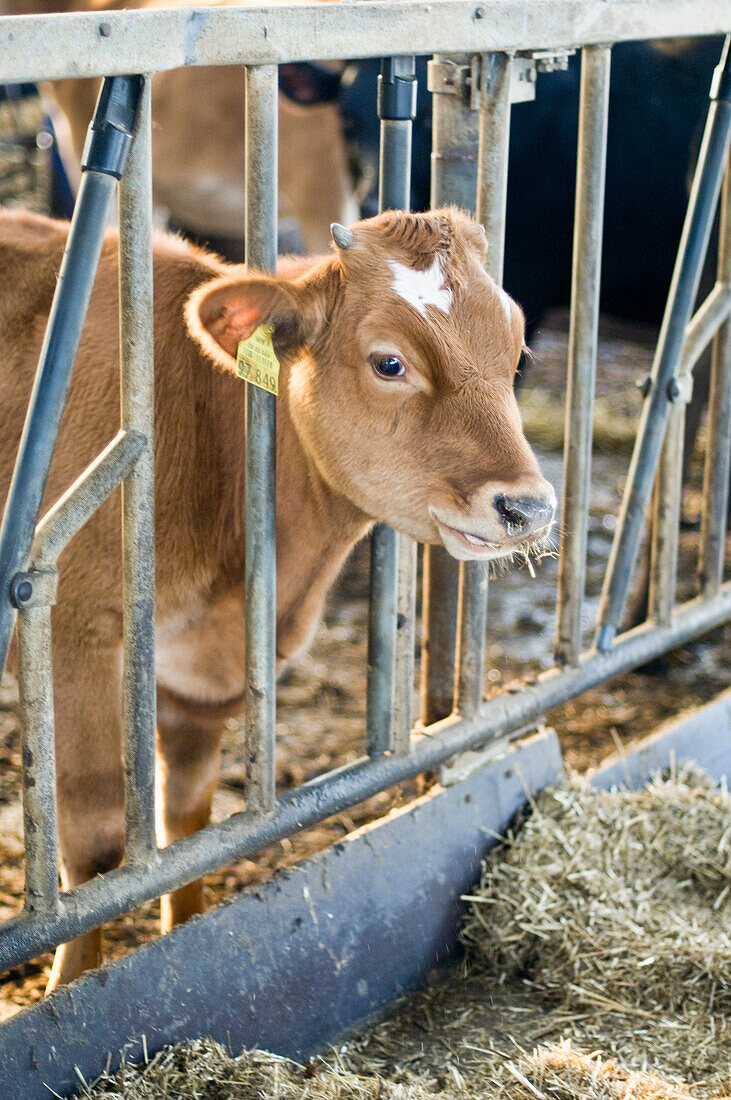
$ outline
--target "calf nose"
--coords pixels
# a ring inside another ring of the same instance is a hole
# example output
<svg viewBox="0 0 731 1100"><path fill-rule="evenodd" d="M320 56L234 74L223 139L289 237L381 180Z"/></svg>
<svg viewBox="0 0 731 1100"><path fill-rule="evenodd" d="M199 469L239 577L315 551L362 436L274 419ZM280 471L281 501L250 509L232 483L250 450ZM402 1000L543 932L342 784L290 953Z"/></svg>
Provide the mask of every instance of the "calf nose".
<svg viewBox="0 0 731 1100"><path fill-rule="evenodd" d="M555 508L555 501L550 497L515 499L503 494L497 494L493 502L501 523L510 537L523 538L548 525L553 519Z"/></svg>

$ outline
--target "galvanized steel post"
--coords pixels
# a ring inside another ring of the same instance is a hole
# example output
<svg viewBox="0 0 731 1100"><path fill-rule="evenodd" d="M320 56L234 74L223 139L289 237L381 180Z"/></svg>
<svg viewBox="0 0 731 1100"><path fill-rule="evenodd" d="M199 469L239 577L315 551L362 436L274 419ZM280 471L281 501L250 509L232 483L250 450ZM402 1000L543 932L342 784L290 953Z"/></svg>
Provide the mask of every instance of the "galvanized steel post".
<svg viewBox="0 0 731 1100"><path fill-rule="evenodd" d="M247 808L253 812L269 813L275 805L275 781L276 565L275 520L276 396L246 382L246 512L245 559L246 670ZM247 67L245 81L246 103L245 164L246 211L245 252L247 266L269 273L276 269L277 247L278 68L274 65Z"/></svg>
<svg viewBox="0 0 731 1100"><path fill-rule="evenodd" d="M596 369L608 113L611 55L609 47L591 46L583 48L582 57L571 305L568 359L568 389L565 418L562 530L558 583L556 660L561 664L577 665L582 650L581 619L584 596L594 394Z"/></svg>
<svg viewBox="0 0 731 1100"><path fill-rule="evenodd" d="M120 182L119 202L120 374L122 430L143 435L146 445L122 486L124 649L123 699L125 784L126 863L147 863L157 851L155 828L155 759L156 719L155 616L154 389L152 218L150 80L145 78L141 89L135 134L125 175Z"/></svg>
<svg viewBox="0 0 731 1100"><path fill-rule="evenodd" d="M433 122L431 176L431 208L454 204L472 212L475 207L479 118L471 103L470 84L473 78L472 56L466 55L450 56L436 55L429 65L429 87L433 94ZM429 725L451 713L454 703L459 565L442 546L426 546L424 550L422 663L421 679L422 721Z"/></svg>
<svg viewBox="0 0 731 1100"><path fill-rule="evenodd" d="M399 704L400 744L403 750L407 684L403 683L409 675L408 659L404 663L404 631L399 632L398 602L406 600L409 587L407 575L402 578L403 589L399 593L399 537L392 528L379 523L372 532L369 613L366 735L369 755L376 755L393 749L395 726L394 706L397 689L400 697ZM415 116L416 96L415 63L413 57L383 59L378 84L378 114L380 123L379 211L410 208L411 154L412 121ZM400 656L397 687L397 649Z"/></svg>
<svg viewBox="0 0 731 1100"><path fill-rule="evenodd" d="M482 55L479 76L478 174L476 192L476 219L484 226L488 245L486 269L498 285L502 285L504 255L511 103L512 59L507 53ZM487 565L483 562L461 562L459 573L458 634L455 680L455 709L462 717L471 718L480 709L483 693L488 587Z"/></svg>

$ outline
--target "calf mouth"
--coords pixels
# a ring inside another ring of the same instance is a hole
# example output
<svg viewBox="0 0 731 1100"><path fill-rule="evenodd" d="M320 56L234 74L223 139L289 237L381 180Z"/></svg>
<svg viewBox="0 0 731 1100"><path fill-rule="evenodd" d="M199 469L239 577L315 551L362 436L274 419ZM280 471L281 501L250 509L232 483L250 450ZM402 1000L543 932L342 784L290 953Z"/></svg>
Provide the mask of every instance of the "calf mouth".
<svg viewBox="0 0 731 1100"><path fill-rule="evenodd" d="M484 561L488 563L500 563L504 565L527 563L529 570L533 574L533 562L554 553L550 538L552 522L533 533L525 540L498 543L470 531L452 526L433 515L443 545L450 554L459 560Z"/></svg>

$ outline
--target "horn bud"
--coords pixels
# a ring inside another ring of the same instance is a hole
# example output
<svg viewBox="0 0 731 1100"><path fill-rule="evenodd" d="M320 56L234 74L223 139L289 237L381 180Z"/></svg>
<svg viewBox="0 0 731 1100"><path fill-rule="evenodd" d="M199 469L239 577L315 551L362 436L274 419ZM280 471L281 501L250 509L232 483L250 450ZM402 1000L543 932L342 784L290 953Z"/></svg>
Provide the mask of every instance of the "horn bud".
<svg viewBox="0 0 731 1100"><path fill-rule="evenodd" d="M354 235L351 229L339 223L336 222L331 224L330 228L333 241L336 246L341 249L348 249L354 244Z"/></svg>

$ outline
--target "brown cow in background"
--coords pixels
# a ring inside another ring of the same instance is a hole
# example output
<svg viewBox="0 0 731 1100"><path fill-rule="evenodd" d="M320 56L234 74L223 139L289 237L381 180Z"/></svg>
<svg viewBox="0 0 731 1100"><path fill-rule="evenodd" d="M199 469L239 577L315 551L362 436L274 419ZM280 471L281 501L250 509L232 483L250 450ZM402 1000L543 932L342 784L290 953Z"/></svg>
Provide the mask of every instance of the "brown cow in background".
<svg viewBox="0 0 731 1100"><path fill-rule="evenodd" d="M176 226L203 241L208 241L232 259L239 259L244 230L244 75L241 66L200 68L192 67L159 73L152 80L152 105L153 201ZM337 104L333 102L298 104L279 94L279 224L312 255L325 250L329 243L329 225L334 220L350 223L358 217ZM62 158L73 185L78 183L79 163L99 88L97 80L63 80L47 85L63 115L58 131ZM47 14L68 11L109 11L130 8L171 7L170 2L105 0L99 4L82 0L0 0L0 15Z"/></svg>

